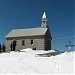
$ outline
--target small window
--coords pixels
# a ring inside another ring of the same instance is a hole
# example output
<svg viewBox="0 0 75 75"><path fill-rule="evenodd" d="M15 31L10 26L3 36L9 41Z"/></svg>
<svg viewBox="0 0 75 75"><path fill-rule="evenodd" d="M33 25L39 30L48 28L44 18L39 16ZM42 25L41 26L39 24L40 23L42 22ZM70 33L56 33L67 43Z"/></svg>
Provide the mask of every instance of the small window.
<svg viewBox="0 0 75 75"><path fill-rule="evenodd" d="M22 40L22 46L26 45L25 44L25 40Z"/></svg>
<svg viewBox="0 0 75 75"><path fill-rule="evenodd" d="M31 40L31 45L33 45L33 40Z"/></svg>

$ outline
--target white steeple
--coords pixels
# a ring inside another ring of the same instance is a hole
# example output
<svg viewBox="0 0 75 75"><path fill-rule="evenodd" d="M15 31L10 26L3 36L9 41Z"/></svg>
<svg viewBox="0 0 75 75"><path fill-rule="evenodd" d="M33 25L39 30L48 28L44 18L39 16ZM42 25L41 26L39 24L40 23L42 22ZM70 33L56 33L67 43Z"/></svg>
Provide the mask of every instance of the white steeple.
<svg viewBox="0 0 75 75"><path fill-rule="evenodd" d="M48 27L47 20L48 22L46 14L44 11L41 21L42 19L42 23L41 27L43 28L47 28Z"/></svg>
<svg viewBox="0 0 75 75"><path fill-rule="evenodd" d="M44 11L42 18L46 18L46 13Z"/></svg>

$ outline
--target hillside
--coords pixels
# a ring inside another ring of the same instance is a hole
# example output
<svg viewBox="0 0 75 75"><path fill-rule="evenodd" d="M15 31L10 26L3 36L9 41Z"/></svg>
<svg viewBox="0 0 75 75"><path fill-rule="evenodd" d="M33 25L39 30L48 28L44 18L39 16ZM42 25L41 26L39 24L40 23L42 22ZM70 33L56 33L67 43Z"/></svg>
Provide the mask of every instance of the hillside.
<svg viewBox="0 0 75 75"><path fill-rule="evenodd" d="M4 53L0 54L0 74L73 74L74 72L74 51L72 52L65 52L58 55L53 56L45 57L36 56L36 54L44 54L52 52L56 52L52 50L50 51L34 51L30 49L24 49L26 50L21 50L21 52L16 52Z"/></svg>

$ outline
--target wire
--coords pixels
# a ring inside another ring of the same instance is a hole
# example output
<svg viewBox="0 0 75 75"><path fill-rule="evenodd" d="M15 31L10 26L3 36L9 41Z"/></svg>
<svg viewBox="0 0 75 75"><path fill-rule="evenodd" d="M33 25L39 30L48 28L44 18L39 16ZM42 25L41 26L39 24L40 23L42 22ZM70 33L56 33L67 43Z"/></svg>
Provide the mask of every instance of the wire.
<svg viewBox="0 0 75 75"><path fill-rule="evenodd" d="M71 36L67 37L57 38L51 39L54 40L65 39L70 38L74 38L75 36Z"/></svg>

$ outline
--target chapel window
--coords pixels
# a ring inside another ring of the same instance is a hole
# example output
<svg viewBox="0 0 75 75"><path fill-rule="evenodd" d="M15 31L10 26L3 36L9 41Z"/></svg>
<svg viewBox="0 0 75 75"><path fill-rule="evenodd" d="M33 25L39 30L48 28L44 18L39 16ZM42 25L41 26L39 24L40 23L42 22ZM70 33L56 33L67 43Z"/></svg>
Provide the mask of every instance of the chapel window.
<svg viewBox="0 0 75 75"><path fill-rule="evenodd" d="M26 45L25 44L25 40L22 40L22 46Z"/></svg>
<svg viewBox="0 0 75 75"><path fill-rule="evenodd" d="M33 45L33 40L31 40L31 45Z"/></svg>

